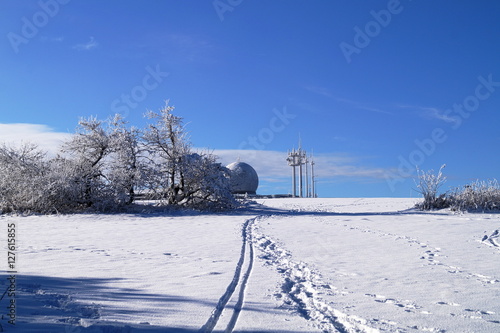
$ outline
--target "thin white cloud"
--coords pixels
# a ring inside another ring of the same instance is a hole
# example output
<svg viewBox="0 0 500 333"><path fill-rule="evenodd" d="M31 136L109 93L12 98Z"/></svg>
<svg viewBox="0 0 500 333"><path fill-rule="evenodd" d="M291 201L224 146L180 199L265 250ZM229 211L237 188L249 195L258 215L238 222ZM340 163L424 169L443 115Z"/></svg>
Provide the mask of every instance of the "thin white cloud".
<svg viewBox="0 0 500 333"><path fill-rule="evenodd" d="M306 90L316 94L324 96L329 98L336 99L336 97L327 89L322 87L312 86L306 86L305 88Z"/></svg>
<svg viewBox="0 0 500 333"><path fill-rule="evenodd" d="M456 124L458 120L455 118L448 116L447 111L434 107L430 107L410 105L397 105L397 107L405 109L410 109L415 111L420 116L427 119L435 119L449 123Z"/></svg>
<svg viewBox="0 0 500 333"><path fill-rule="evenodd" d="M17 145L32 143L38 145L41 149L53 154L57 153L62 143L70 137L69 133L56 132L51 128L45 125L39 124L20 123L6 124L0 124L0 144Z"/></svg>
<svg viewBox="0 0 500 333"><path fill-rule="evenodd" d="M73 48L77 50L86 51L96 48L98 45L98 44L94 37L90 36L90 41L86 43L80 44L75 45Z"/></svg>
<svg viewBox="0 0 500 333"><path fill-rule="evenodd" d="M204 36L187 34L183 34L160 31L154 31L141 37L140 40L124 45L124 52L121 52L120 56L132 58L144 57L145 54L157 54L163 56L168 56L170 62L178 64L192 63L211 64L215 63L219 61L219 57L217 57L218 50L218 46Z"/></svg>
<svg viewBox="0 0 500 333"><path fill-rule="evenodd" d="M453 124L457 122L457 119L454 118L447 115L446 112L443 111L436 108L426 108L426 112L427 111L429 116L436 119L444 121L449 123L453 123Z"/></svg>
<svg viewBox="0 0 500 333"><path fill-rule="evenodd" d="M64 37L63 36L55 37L42 36L40 39L43 42L45 42L60 43L64 41Z"/></svg>
<svg viewBox="0 0 500 333"><path fill-rule="evenodd" d="M327 89L322 87L312 86L306 86L305 89L315 94L323 96L341 103L346 104L352 107L362 110L379 113L387 114L391 115L391 112L374 107L361 102L355 101L350 100L345 98L339 97L333 94Z"/></svg>

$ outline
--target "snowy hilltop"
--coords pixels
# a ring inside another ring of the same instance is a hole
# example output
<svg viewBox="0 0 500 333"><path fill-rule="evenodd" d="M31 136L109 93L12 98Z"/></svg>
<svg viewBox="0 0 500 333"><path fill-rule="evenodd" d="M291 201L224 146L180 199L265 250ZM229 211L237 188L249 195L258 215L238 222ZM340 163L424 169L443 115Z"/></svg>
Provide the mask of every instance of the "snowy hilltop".
<svg viewBox="0 0 500 333"><path fill-rule="evenodd" d="M187 213L167 214L95 214L32 216L3 215L3 223L16 226L17 234L16 317L15 328L23 332L320 332L494 332L500 330L500 273L498 269L500 216L495 214L458 214L449 210L424 212L413 209L415 199L288 199L261 200L235 212L218 214ZM8 321L7 311L3 310L2 331L13 331L13 326ZM3 309L8 305L9 296L5 294L1 301ZM9 280L1 279L2 288L9 288Z"/></svg>

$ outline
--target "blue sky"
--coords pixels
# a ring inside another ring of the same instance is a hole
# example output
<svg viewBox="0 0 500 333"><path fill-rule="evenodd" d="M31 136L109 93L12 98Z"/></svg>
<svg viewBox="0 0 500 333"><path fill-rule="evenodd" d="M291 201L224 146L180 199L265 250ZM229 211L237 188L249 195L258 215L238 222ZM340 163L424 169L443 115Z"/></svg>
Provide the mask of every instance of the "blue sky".
<svg viewBox="0 0 500 333"><path fill-rule="evenodd" d="M465 184L475 179L499 178L500 62L500 1L407 0L373 1L346 0L312 1L284 0L131 1L57 0L23 1L5 0L0 3L0 141L34 140L44 147L56 146L57 140L73 132L79 117L94 115L104 119L116 112L122 112L131 124L140 127L145 124L144 111L160 109L167 98L185 120L194 147L209 148L227 164L239 158L253 165L261 178L260 193L291 193L291 169L285 162L287 150L297 147L300 135L303 148L315 155L318 196L326 197L399 197L418 196L414 191L415 164L424 170L437 169L445 163L448 181L444 189Z"/></svg>

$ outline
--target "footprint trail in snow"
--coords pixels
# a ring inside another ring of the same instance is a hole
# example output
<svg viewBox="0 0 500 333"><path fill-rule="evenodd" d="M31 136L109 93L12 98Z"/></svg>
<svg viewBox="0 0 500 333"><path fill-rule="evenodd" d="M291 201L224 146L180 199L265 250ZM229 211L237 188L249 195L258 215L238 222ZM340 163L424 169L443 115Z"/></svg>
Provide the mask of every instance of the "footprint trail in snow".
<svg viewBox="0 0 500 333"><path fill-rule="evenodd" d="M379 330L368 326L366 320L354 315L348 315L332 307L332 305L322 299L320 294L331 294L333 287L323 281L319 273L312 271L304 262L295 262L292 258L292 254L280 247L273 239L258 232L258 226L254 226L253 241L261 252L260 258L265 260L266 264L276 267L276 270L283 276L283 283L281 287L281 291L274 296L283 299L284 303L289 305L303 317L324 332L361 333L372 333L379 332ZM263 217L256 219L256 221L263 219Z"/></svg>

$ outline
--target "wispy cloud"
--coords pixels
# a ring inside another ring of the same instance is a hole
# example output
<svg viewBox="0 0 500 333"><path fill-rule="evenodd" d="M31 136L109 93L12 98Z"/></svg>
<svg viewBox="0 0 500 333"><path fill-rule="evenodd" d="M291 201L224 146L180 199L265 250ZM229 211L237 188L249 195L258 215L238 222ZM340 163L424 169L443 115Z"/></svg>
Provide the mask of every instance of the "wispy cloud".
<svg viewBox="0 0 500 333"><path fill-rule="evenodd" d="M327 88L314 86L305 86L304 88L308 91L328 98L340 103L342 103L361 110L379 113L387 114L391 115L392 113L388 111L360 102L340 97L337 96L330 92Z"/></svg>
<svg viewBox="0 0 500 333"><path fill-rule="evenodd" d="M197 55L192 53L205 52L214 48L213 44L207 40L202 38L190 35L182 34L168 34L167 38L169 42L179 48L183 53L188 54L193 57Z"/></svg>
<svg viewBox="0 0 500 333"><path fill-rule="evenodd" d="M170 62L179 63L193 63L210 64L218 61L218 57L216 56L217 46L209 39L202 36L196 35L175 33L159 31L155 31L140 37L142 38L138 41L124 45L126 52L122 52L119 56L134 57L141 57L145 54L152 55L168 56Z"/></svg>
<svg viewBox="0 0 500 333"><path fill-rule="evenodd" d="M397 107L405 109L409 109L414 111L421 117L428 119L434 119L442 121L449 123L454 124L458 121L456 118L450 117L446 111L435 107L418 106L412 105L397 105Z"/></svg>
<svg viewBox="0 0 500 333"><path fill-rule="evenodd" d="M51 128L45 125L39 124L20 123L6 124L0 124L0 144L17 145L28 143L33 143L38 145L42 149L51 153L57 153L62 143L70 137L69 133L56 132Z"/></svg>
<svg viewBox="0 0 500 333"><path fill-rule="evenodd" d="M97 47L98 45L98 44L94 37L90 36L90 41L86 43L80 44L75 45L73 48L74 49L82 51L86 51L91 50Z"/></svg>
<svg viewBox="0 0 500 333"><path fill-rule="evenodd" d="M43 36L39 39L43 42L60 43L64 41L64 37L63 36L53 37Z"/></svg>
<svg viewBox="0 0 500 333"><path fill-rule="evenodd" d="M329 90L323 87L313 86L305 86L304 88L308 91L316 94L324 96L329 98L336 99L338 98L332 94Z"/></svg>

